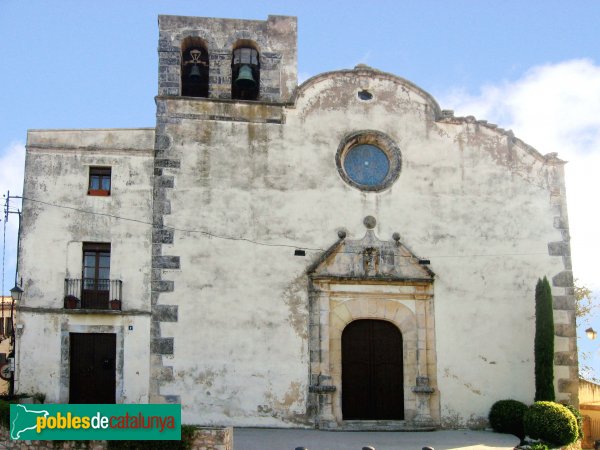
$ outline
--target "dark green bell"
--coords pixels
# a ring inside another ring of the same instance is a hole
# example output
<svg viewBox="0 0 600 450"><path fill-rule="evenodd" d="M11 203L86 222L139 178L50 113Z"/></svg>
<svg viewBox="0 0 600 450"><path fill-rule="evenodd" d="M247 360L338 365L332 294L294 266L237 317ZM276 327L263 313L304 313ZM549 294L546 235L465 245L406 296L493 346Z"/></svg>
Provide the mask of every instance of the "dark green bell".
<svg viewBox="0 0 600 450"><path fill-rule="evenodd" d="M200 81L201 77L201 73L199 68L195 63L190 70L189 78L193 81L196 81L194 82Z"/></svg>
<svg viewBox="0 0 600 450"><path fill-rule="evenodd" d="M242 89L251 89L256 87L256 82L253 77L252 70L250 66L245 64L240 67L238 74L238 76L235 81L235 87Z"/></svg>

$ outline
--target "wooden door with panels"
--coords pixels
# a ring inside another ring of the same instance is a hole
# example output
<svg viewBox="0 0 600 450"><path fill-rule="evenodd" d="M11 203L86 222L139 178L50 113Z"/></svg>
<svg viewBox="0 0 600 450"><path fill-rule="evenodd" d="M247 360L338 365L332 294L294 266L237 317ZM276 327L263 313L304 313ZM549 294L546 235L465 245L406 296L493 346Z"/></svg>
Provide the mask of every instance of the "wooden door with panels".
<svg viewBox="0 0 600 450"><path fill-rule="evenodd" d="M399 330L392 323L382 320L357 320L350 323L344 330L342 334L342 411L344 420L404 420L403 372L403 359L402 336Z"/></svg>
<svg viewBox="0 0 600 450"><path fill-rule="evenodd" d="M69 390L69 403L98 404L111 404L116 402L116 334L110 333L70 333L70 367Z"/></svg>

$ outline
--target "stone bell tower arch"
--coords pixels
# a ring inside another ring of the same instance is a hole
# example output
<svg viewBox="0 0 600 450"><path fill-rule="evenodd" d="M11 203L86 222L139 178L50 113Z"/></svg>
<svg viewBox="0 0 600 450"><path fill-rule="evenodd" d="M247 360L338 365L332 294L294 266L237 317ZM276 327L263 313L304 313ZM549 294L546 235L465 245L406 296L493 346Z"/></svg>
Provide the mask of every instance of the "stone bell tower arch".
<svg viewBox="0 0 600 450"><path fill-rule="evenodd" d="M420 259L401 243L399 234L395 232L391 241L380 240L374 233L375 219L369 215L364 221L367 231L361 240L348 240L344 232L338 233L339 239L307 270L310 281L310 317L309 328L310 372L311 379L309 399L317 428L364 429L434 429L440 422L440 405L437 387L437 372L435 342L434 299L434 274L427 266L428 261ZM401 332L402 378L391 382L402 383L403 420L347 420L343 412L342 333L351 322L365 320L389 322Z"/></svg>

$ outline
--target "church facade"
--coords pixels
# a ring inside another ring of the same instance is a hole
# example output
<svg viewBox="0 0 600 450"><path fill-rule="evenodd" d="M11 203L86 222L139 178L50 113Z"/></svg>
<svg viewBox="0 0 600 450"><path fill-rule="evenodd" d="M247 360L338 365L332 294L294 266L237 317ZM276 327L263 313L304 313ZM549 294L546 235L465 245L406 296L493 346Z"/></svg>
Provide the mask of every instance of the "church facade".
<svg viewBox="0 0 600 450"><path fill-rule="evenodd" d="M296 18L270 15L266 21L159 16L159 84L155 127L142 129L32 130L28 133L19 273L25 290L19 312L23 326L17 335L17 390L45 393L48 402L95 403L181 403L183 423L340 429L421 429L485 425L491 404L506 397L532 403L534 393L534 290L537 279L546 275L553 285L555 315L555 385L558 400L577 405L577 358L574 303L563 163L555 154L543 155L507 131L473 117L456 117L422 89L403 78L365 66L320 74L297 86Z"/></svg>

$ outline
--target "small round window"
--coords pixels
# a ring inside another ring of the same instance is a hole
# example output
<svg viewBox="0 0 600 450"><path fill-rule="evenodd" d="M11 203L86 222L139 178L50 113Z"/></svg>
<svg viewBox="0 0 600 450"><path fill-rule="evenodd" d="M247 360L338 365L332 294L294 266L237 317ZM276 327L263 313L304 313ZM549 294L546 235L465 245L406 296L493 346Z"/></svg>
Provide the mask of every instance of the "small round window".
<svg viewBox="0 0 600 450"><path fill-rule="evenodd" d="M361 190L378 192L387 188L398 178L400 172L401 158L399 149L391 139L382 133L375 131L360 131L347 136L341 143L336 156L336 161L340 175L347 183Z"/></svg>
<svg viewBox="0 0 600 450"><path fill-rule="evenodd" d="M349 178L357 184L368 186L378 186L383 182L389 171L389 160L385 152L376 146L368 144L360 144L348 150L345 156L343 163L344 169Z"/></svg>

